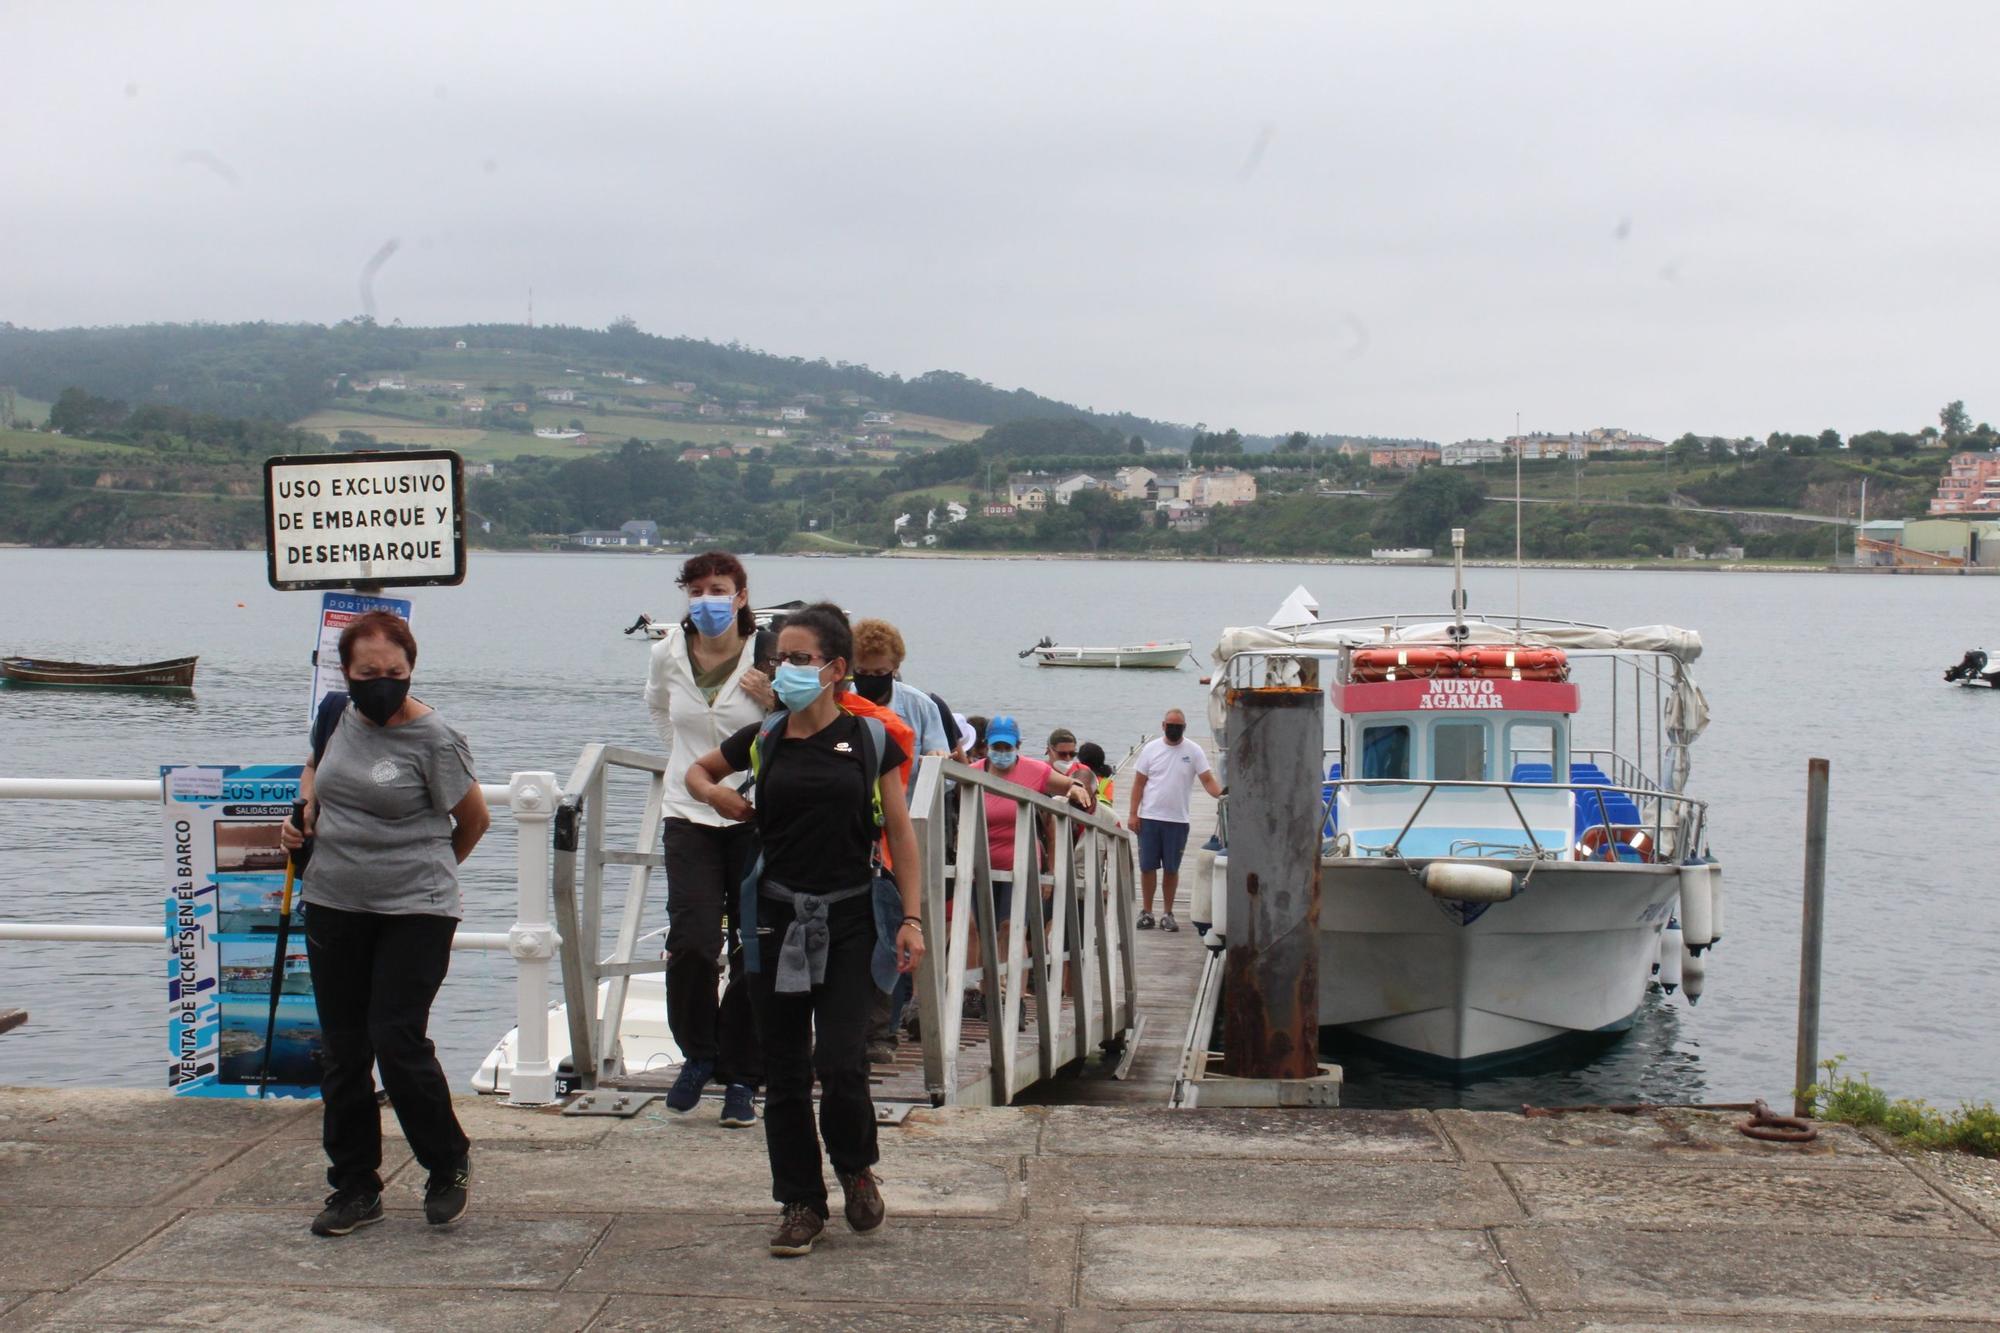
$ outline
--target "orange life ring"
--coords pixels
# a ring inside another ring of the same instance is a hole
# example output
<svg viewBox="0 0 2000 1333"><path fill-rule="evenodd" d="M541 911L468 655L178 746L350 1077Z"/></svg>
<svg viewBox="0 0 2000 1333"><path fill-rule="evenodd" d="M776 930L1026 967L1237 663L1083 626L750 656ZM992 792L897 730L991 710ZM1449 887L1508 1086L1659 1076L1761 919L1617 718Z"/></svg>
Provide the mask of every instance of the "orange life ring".
<svg viewBox="0 0 2000 1333"><path fill-rule="evenodd" d="M1585 829L1578 839L1577 847L1578 859L1607 861L1632 860L1648 864L1655 860L1651 835L1642 828L1614 825L1611 830L1613 847L1606 847L1606 831L1602 823Z"/></svg>
<svg viewBox="0 0 2000 1333"><path fill-rule="evenodd" d="M1481 646L1459 650L1459 670L1463 676L1485 678L1546 681L1564 681L1568 679L1567 655L1562 649L1497 646Z"/></svg>
<svg viewBox="0 0 2000 1333"><path fill-rule="evenodd" d="M1361 649L1353 653L1350 668L1350 681L1358 683L1457 676L1459 650L1453 647L1413 646L1396 648L1389 647Z"/></svg>
<svg viewBox="0 0 2000 1333"><path fill-rule="evenodd" d="M1490 645L1476 647L1430 646L1360 648L1351 655L1349 680L1356 683L1448 677L1527 680L1560 682L1568 679L1567 655L1562 649Z"/></svg>

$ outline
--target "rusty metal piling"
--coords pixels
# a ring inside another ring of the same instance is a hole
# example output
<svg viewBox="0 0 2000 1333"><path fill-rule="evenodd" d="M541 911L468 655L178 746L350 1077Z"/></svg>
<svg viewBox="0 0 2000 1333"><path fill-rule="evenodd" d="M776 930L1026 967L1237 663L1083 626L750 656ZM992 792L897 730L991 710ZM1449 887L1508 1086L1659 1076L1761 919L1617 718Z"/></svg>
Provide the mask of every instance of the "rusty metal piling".
<svg viewBox="0 0 2000 1333"><path fill-rule="evenodd" d="M1228 696L1229 778L1229 850L1223 1073L1239 1078L1310 1079L1318 1076L1318 978L1320 889L1321 761L1325 698L1315 682L1236 689ZM1316 672L1301 671L1302 681L1316 682Z"/></svg>
<svg viewBox="0 0 2000 1333"><path fill-rule="evenodd" d="M1812 757L1808 767L1807 811L1795 1077L1795 1115L1811 1116L1814 1101L1807 1090L1817 1082L1822 976L1828 799L1830 780L1830 760Z"/></svg>

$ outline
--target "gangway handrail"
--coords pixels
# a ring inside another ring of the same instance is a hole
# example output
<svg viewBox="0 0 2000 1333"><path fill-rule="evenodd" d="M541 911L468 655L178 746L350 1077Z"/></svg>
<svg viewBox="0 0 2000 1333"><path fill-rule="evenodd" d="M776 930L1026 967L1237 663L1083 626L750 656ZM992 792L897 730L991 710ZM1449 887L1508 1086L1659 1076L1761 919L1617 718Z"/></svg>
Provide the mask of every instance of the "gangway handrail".
<svg viewBox="0 0 2000 1333"><path fill-rule="evenodd" d="M554 775L544 771L512 773L507 784L479 783L491 806L512 814L517 825L515 878L517 891L517 919L507 931L455 931L452 949L508 953L517 963L516 1022L519 1035L508 1103L528 1108L555 1100L553 1072L548 1060L546 1023L549 964L560 943L548 920L549 868L547 827L555 807ZM161 802L164 798L161 779L0 778L0 799L22 801ZM167 945L169 931L163 922L142 924L83 922L0 922L0 942Z"/></svg>
<svg viewBox="0 0 2000 1333"><path fill-rule="evenodd" d="M920 913L928 948L912 986L922 1028L926 1091L937 1104L1007 1104L1027 1086L1101 1047L1113 1047L1135 1041L1138 1009L1136 970L1135 838L1101 805L1092 813L940 756L925 756L918 762L909 801L923 871ZM966 1080L959 1069L962 1006L975 919L984 961L980 981L986 1002L989 1065L986 1079ZM991 795L1016 804L1012 873L994 871L991 861L984 801ZM1023 1059L1016 1023L1030 976L1037 993L1034 1061ZM1006 962L1001 964L994 886L1011 881ZM1038 821L1030 812L1053 820L1052 863L1044 871L1037 858ZM947 866L947 808L957 816L957 837ZM1063 1031L1060 998L1067 992L1073 1001L1073 1022ZM1052 881L1048 921L1043 920L1041 885L1045 874ZM947 884L959 910L947 911Z"/></svg>

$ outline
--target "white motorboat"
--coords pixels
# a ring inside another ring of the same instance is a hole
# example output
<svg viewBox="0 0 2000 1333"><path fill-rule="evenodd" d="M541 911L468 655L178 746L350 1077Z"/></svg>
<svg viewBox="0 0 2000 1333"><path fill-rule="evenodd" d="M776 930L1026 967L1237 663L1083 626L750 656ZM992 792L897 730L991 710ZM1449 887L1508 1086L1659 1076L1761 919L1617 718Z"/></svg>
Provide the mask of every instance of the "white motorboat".
<svg viewBox="0 0 2000 1333"><path fill-rule="evenodd" d="M652 642L662 639L682 622L675 619L656 619L642 612L632 624L622 632L627 636L640 635L640 641ZM773 606L752 609L759 629L770 628L776 620L807 605L802 601L795 600Z"/></svg>
<svg viewBox="0 0 2000 1333"><path fill-rule="evenodd" d="M1103 647L1057 645L1045 637L1042 642L1021 653L1022 657L1033 656L1038 666L1125 669L1175 669L1192 651L1192 642L1185 640L1148 642L1143 644Z"/></svg>
<svg viewBox="0 0 2000 1333"><path fill-rule="evenodd" d="M1687 669L1702 649L1697 633L1659 625L1624 631L1562 619L1469 616L1461 608L1441 615L1360 617L1226 630L1219 644L1210 722L1226 748L1226 690L1247 684L1300 683L1303 659L1316 659L1334 707L1324 784L1319 1011L1321 1025L1456 1074L1502 1065L1582 1035L1616 1033L1631 1026L1662 959L1662 936L1697 959L1719 936L1720 871L1707 847L1704 804L1685 795L1692 743L1707 722L1707 705Z"/></svg>

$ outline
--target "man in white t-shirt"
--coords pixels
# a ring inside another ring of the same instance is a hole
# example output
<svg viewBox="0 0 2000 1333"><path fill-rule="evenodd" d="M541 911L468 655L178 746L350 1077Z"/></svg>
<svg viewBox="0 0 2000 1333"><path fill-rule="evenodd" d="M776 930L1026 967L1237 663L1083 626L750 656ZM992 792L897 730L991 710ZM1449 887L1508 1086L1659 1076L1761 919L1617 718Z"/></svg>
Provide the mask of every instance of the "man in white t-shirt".
<svg viewBox="0 0 2000 1333"><path fill-rule="evenodd" d="M1141 751L1134 768L1129 820L1138 837L1143 909L1136 925L1141 929L1154 929L1153 907L1157 874L1163 878L1163 905L1158 927L1171 932L1180 929L1171 912L1178 884L1178 872L1190 828L1189 798L1197 778L1211 797L1220 798L1222 791L1200 746L1184 739L1186 718L1178 708L1164 714L1161 737L1149 742Z"/></svg>

